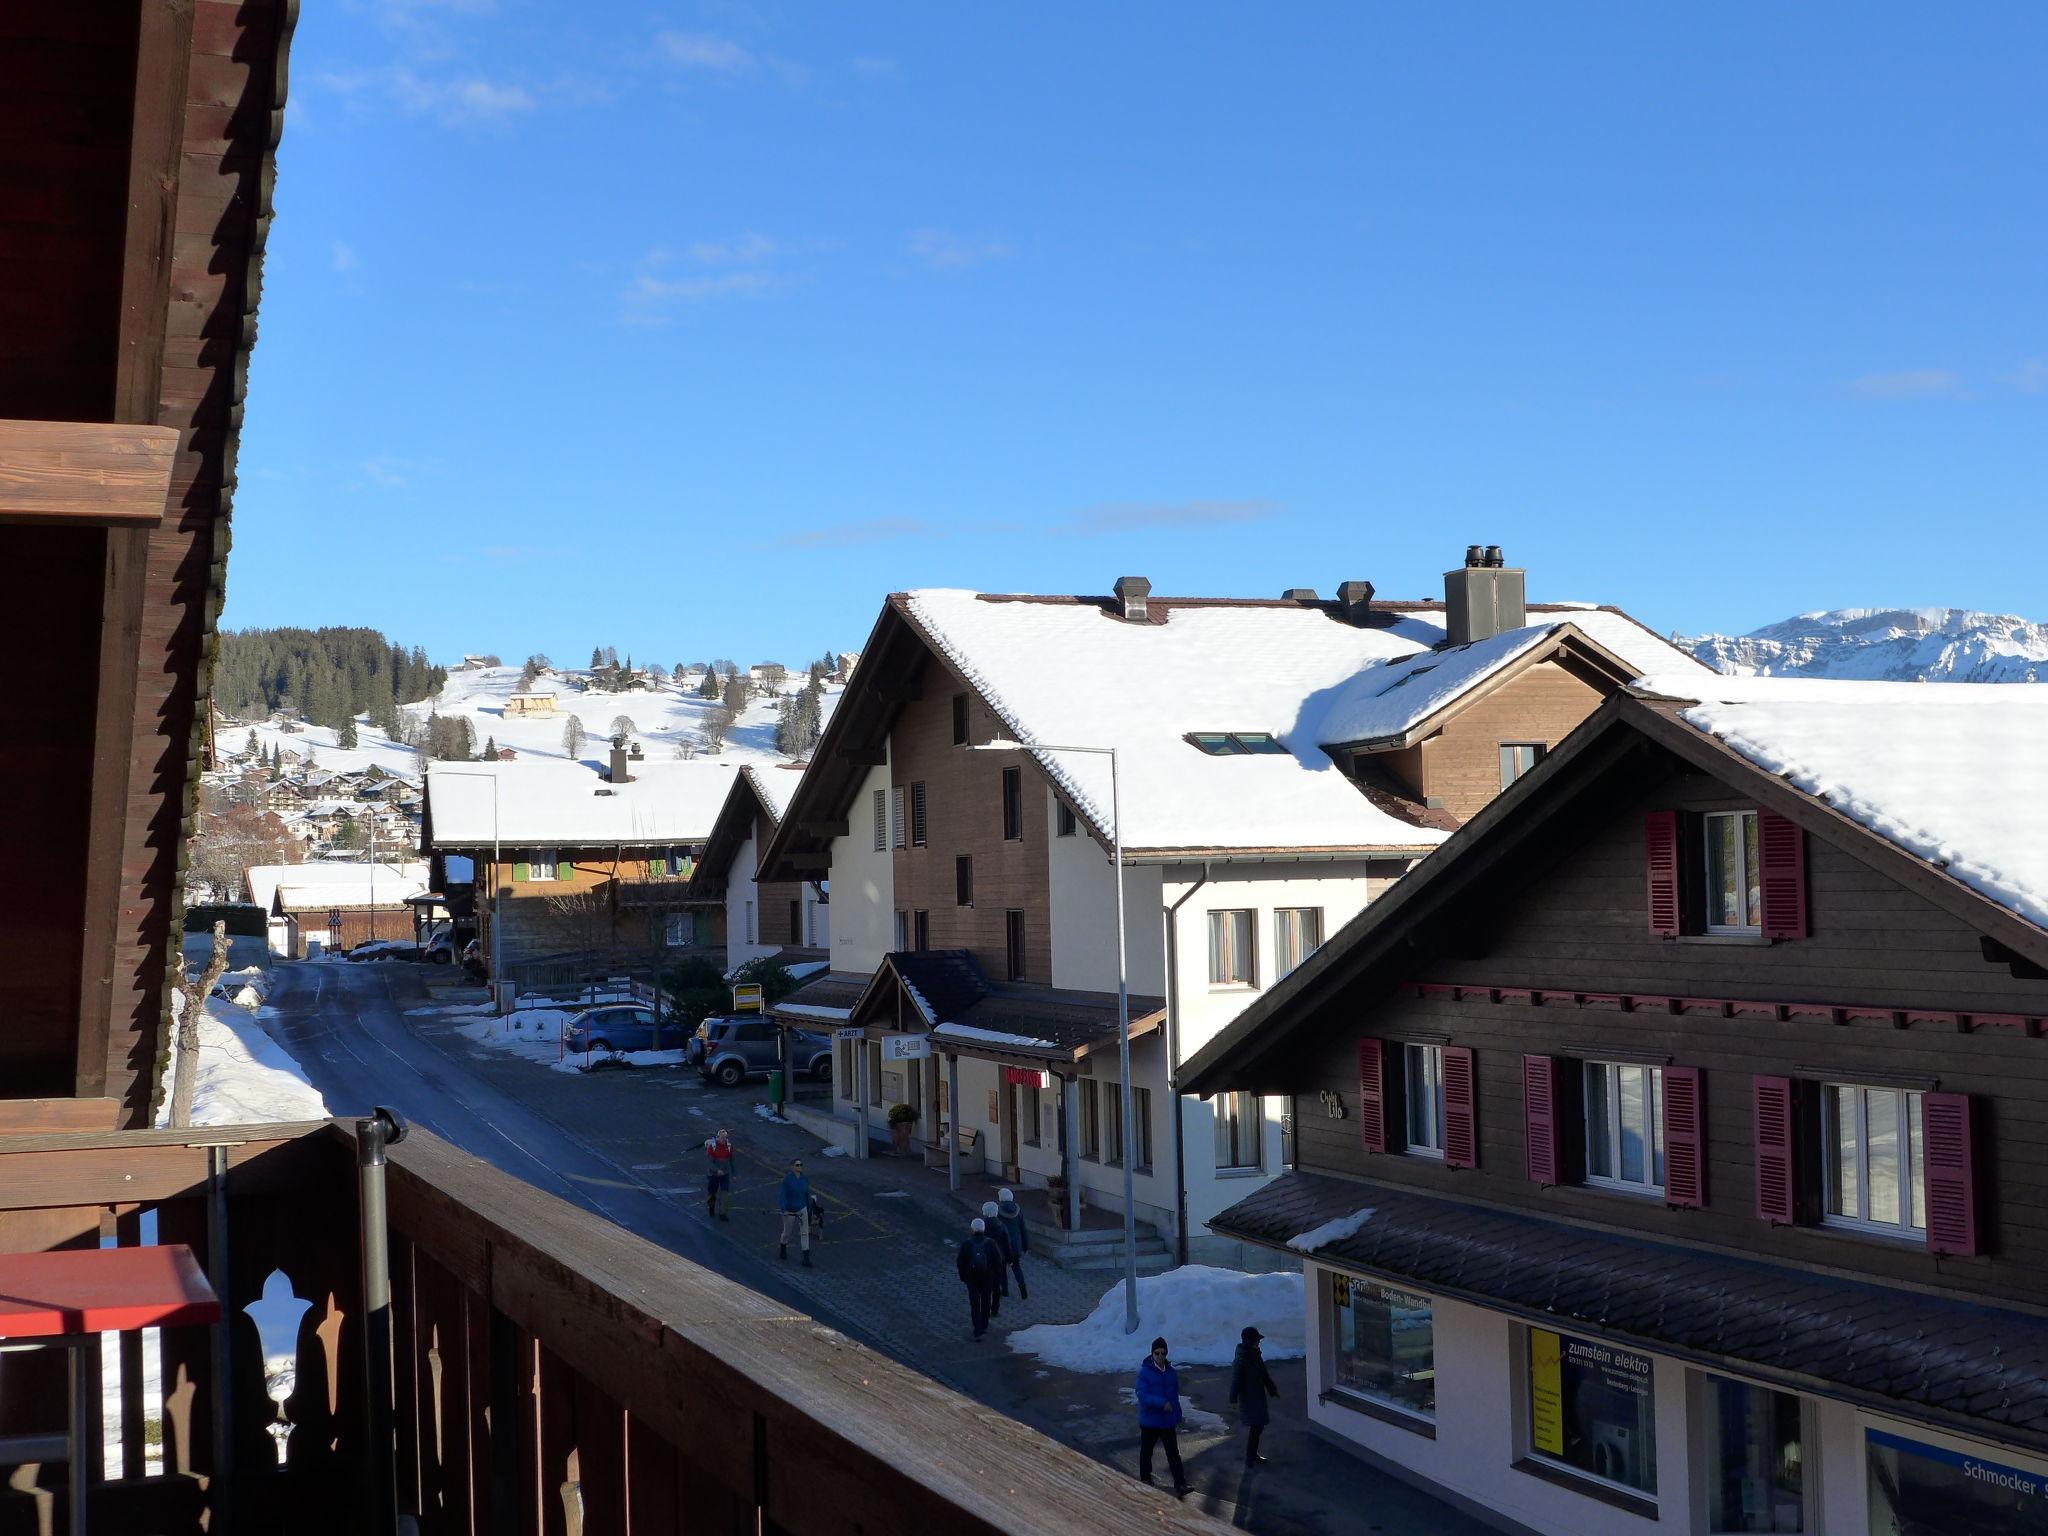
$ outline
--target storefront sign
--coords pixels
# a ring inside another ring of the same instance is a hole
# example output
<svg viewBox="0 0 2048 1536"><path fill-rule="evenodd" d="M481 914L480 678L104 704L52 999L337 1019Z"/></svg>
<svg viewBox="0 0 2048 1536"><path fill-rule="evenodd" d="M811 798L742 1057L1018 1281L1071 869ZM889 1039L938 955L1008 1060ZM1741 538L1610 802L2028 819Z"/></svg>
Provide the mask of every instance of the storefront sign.
<svg viewBox="0 0 2048 1536"><path fill-rule="evenodd" d="M1048 1072L1006 1065L1002 1069L1002 1080L1007 1084L1028 1088L1045 1089L1048 1085Z"/></svg>
<svg viewBox="0 0 2048 1536"><path fill-rule="evenodd" d="M1872 1532L1905 1532L1935 1530L1998 1532L2042 1529L2048 1518L2048 1474L2022 1469L1969 1452L1950 1449L1867 1428Z"/></svg>
<svg viewBox="0 0 2048 1536"><path fill-rule="evenodd" d="M1650 1358L1605 1343L1533 1328L1529 1335L1531 1449L1575 1469L1650 1495L1656 1492L1653 1362Z"/></svg>
<svg viewBox="0 0 2048 1536"><path fill-rule="evenodd" d="M833 1038L838 1041L862 1041L865 1037L865 1029L861 1027L844 1027L833 1030Z"/></svg>
<svg viewBox="0 0 2048 1536"><path fill-rule="evenodd" d="M736 1012L760 1012L763 1007L763 989L760 983L743 983L733 986L733 1007Z"/></svg>
<svg viewBox="0 0 2048 1536"><path fill-rule="evenodd" d="M904 1061L925 1059L932 1055L928 1036L920 1034L892 1034L882 1036L880 1042L882 1059L886 1061Z"/></svg>
<svg viewBox="0 0 2048 1536"><path fill-rule="evenodd" d="M1541 1329L1531 1329L1529 1338L1531 1394L1531 1422L1532 1444L1536 1450L1555 1456L1563 1455L1563 1422L1561 1372L1562 1342L1559 1334Z"/></svg>

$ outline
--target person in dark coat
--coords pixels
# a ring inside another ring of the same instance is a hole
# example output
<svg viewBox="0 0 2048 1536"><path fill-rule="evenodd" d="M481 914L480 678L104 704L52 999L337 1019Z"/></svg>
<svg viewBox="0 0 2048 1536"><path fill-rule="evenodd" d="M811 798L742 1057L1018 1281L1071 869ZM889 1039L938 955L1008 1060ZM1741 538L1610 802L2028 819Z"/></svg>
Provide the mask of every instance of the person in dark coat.
<svg viewBox="0 0 2048 1536"><path fill-rule="evenodd" d="M991 1318L999 1315L1001 1300L1009 1295L1008 1275L1016 1260L1015 1248L1005 1225L999 1217L996 1202L983 1202L981 1218L986 1234L997 1249L1000 1261L997 1272L997 1287L991 1302Z"/></svg>
<svg viewBox="0 0 2048 1536"><path fill-rule="evenodd" d="M1002 1229L1008 1236L1012 1252L1010 1267L1015 1278L1020 1299L1029 1299L1021 1261L1029 1246L1027 1225L1018 1202L1010 1189L1005 1188L998 1191L997 1212Z"/></svg>
<svg viewBox="0 0 2048 1536"><path fill-rule="evenodd" d="M1177 1373L1169 1362L1167 1341L1162 1337L1153 1340L1150 1353L1137 1369L1135 1392L1140 1430L1139 1477L1146 1485L1153 1485L1152 1468L1154 1446L1163 1446L1177 1496L1184 1496L1189 1490L1177 1444L1177 1429L1184 1415L1180 1401Z"/></svg>
<svg viewBox="0 0 2048 1536"><path fill-rule="evenodd" d="M1248 1432L1246 1451L1246 1464L1263 1464L1265 1460L1258 1448L1263 1429L1271 1421L1267 1398L1280 1395L1259 1348L1262 1335L1255 1327L1247 1326L1242 1330L1241 1341L1235 1352L1229 1402L1240 1405L1240 1418Z"/></svg>
<svg viewBox="0 0 2048 1536"><path fill-rule="evenodd" d="M999 1251L987 1236L984 1222L977 1217L970 1223L970 1233L957 1250L956 1265L960 1279L968 1288L974 1341L980 1342L987 1330L1000 1263Z"/></svg>

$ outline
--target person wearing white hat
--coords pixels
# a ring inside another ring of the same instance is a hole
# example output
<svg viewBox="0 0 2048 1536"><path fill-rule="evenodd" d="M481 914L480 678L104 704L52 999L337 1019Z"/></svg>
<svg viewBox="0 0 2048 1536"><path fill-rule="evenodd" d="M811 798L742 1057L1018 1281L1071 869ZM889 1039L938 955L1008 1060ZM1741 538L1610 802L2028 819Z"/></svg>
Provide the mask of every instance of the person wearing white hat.
<svg viewBox="0 0 2048 1536"><path fill-rule="evenodd" d="M999 1316L1001 1300L1009 1294L1008 1273L1015 1260L1015 1252L1005 1226L999 1216L996 1202L984 1202L981 1208L981 1219L987 1236L997 1251L998 1259L995 1288L991 1300L990 1314L992 1318Z"/></svg>
<svg viewBox="0 0 2048 1536"><path fill-rule="evenodd" d="M1008 1188L999 1189L996 1205L1002 1228L1009 1237L1011 1250L1010 1267L1016 1279L1019 1299L1028 1299L1028 1292L1022 1267L1022 1258L1029 1248L1028 1227L1014 1193Z"/></svg>
<svg viewBox="0 0 2048 1536"><path fill-rule="evenodd" d="M970 1221L970 1234L960 1245L955 1259L959 1277L968 1289L974 1341L980 1342L987 1330L993 1296L1000 1269L999 1252L986 1233L986 1224L981 1218Z"/></svg>

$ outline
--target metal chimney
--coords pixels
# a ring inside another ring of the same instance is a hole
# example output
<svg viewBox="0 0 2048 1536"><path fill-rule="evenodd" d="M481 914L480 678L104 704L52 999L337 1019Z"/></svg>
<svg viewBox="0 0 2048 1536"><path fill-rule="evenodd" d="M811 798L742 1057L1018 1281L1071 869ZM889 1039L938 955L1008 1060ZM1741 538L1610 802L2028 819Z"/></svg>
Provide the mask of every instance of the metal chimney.
<svg viewBox="0 0 2048 1536"><path fill-rule="evenodd" d="M1371 603L1375 593L1375 587L1372 582L1364 580L1348 580L1340 583L1337 589L1337 599L1346 621L1356 625L1362 625L1368 621Z"/></svg>
<svg viewBox="0 0 2048 1536"><path fill-rule="evenodd" d="M1527 624L1524 569L1506 567L1500 546L1473 545L1468 546L1464 567L1445 573L1446 644L1454 646L1470 644Z"/></svg>
<svg viewBox="0 0 2048 1536"><path fill-rule="evenodd" d="M1117 580L1113 590L1119 604L1122 618L1130 622L1146 622L1148 618L1148 600L1152 585L1148 579L1141 576L1123 576Z"/></svg>
<svg viewBox="0 0 2048 1536"><path fill-rule="evenodd" d="M1318 594L1314 588L1302 587L1290 587L1282 592L1281 596L1282 600L1309 602L1314 602L1318 600Z"/></svg>

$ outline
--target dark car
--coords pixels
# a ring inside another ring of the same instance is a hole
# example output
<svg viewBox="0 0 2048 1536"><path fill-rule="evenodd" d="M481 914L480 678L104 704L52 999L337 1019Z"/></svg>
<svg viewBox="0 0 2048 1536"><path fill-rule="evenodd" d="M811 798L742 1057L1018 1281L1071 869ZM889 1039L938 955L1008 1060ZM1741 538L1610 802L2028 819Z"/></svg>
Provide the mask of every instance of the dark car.
<svg viewBox="0 0 2048 1536"><path fill-rule="evenodd" d="M572 1051L597 1050L629 1051L655 1049L655 1014L653 1008L636 1004L605 1004L588 1009L568 1020L565 1035L566 1046ZM666 1032L669 1043L675 1042L679 1033L672 1025Z"/></svg>
<svg viewBox="0 0 2048 1536"><path fill-rule="evenodd" d="M729 1088L749 1077L759 1077L782 1065L782 1032L770 1021L751 1016L706 1018L690 1048L702 1076ZM825 1037L791 1029L788 1033L789 1071L828 1080L832 1070L831 1042Z"/></svg>

